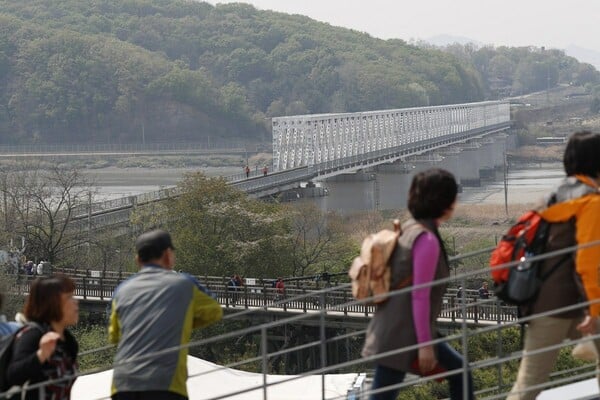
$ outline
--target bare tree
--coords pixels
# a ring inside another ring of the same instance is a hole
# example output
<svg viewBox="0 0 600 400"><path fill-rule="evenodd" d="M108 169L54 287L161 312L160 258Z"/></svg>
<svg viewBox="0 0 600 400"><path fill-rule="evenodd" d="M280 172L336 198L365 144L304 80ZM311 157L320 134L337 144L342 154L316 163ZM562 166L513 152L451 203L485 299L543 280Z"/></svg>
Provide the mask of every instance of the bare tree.
<svg viewBox="0 0 600 400"><path fill-rule="evenodd" d="M293 241L292 245L293 263L293 273L297 276L302 276L309 272L323 272L318 270L336 269L348 256L351 252L347 238L342 229L336 216L323 213L315 204L306 202L307 203L295 203L292 209L292 225Z"/></svg>
<svg viewBox="0 0 600 400"><path fill-rule="evenodd" d="M48 168L31 168L25 171L0 171L0 189L2 196L2 209L4 216L4 229L10 236L20 236L25 238L27 254L50 262L55 263L64 252L87 241L87 236L83 230L84 224L73 224L75 220L86 217L88 204L91 199L91 184L78 169L55 165Z"/></svg>

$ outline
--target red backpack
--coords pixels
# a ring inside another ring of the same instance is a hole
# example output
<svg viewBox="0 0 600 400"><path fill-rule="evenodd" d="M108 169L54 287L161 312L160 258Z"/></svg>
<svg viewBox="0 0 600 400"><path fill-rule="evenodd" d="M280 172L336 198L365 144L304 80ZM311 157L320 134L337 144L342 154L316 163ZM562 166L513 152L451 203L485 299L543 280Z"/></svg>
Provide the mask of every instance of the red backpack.
<svg viewBox="0 0 600 400"><path fill-rule="evenodd" d="M490 260L491 273L495 286L494 291L499 298L510 304L522 305L532 301L535 297L544 279L558 267L558 265L542 276L538 272L541 261L529 262L529 257L544 253L548 239L550 224L534 209L523 214L502 238L492 253ZM507 268L503 265L519 260L520 264Z"/></svg>
<svg viewBox="0 0 600 400"><path fill-rule="evenodd" d="M532 210L524 213L514 225L510 227L508 231L501 239L491 254L490 263L492 277L495 283L499 284L508 281L510 270L509 268L496 268L502 265L518 259L524 256L527 248L533 241L542 223L546 224L542 217L537 211Z"/></svg>

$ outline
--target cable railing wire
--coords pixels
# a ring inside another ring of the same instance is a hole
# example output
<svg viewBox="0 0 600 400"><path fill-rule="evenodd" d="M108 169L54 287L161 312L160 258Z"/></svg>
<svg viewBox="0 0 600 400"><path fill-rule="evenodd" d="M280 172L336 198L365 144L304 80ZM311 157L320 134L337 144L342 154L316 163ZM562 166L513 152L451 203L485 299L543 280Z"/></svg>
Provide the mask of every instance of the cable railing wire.
<svg viewBox="0 0 600 400"><path fill-rule="evenodd" d="M280 321L263 324L258 327L252 327L223 334L167 349L122 361L119 365L139 361L143 359L157 357L170 352L211 343L242 335L246 335L257 330L264 330L304 319L306 315L302 314L296 316L288 317ZM533 319L583 307L596 301L573 305L559 309L537 314L502 324L485 327L469 332L463 328L462 333L431 341L427 344L435 344L444 341L457 340L463 338L507 328ZM300 374L289 379L258 386L244 391L251 391L301 378L307 376L353 366L388 356L388 353L358 359L323 367ZM489 271L489 266L479 270L464 272L459 276L426 283L390 292L389 296L397 295L420 288L437 285L479 274L484 271ZM467 368L472 369L491 367L503 362L517 359L523 356L521 352L497 359L485 360L471 363ZM600 240L551 252L530 258L532 262L600 244ZM78 377L105 370L107 368L97 368L76 375L29 386L28 390L35 389L53 383L74 379ZM352 301L329 308L324 304L318 312L323 313L347 305L365 303L372 301L378 296L369 299ZM105 346L103 347L83 352L79 355L86 355L110 349L115 346ZM393 353L413 350L423 345L423 343L392 351ZM325 293L336 290L346 285L321 289L318 293ZM466 255L462 255L454 258L459 259L478 254L482 254L485 251L477 251ZM572 341L566 344L562 343L552 346L552 348L561 348L567 345L578 343L576 341ZM520 263L515 261L496 268L509 268ZM443 377L443 375L417 379L420 382ZM271 354L272 357L292 351L290 348ZM313 346L322 341L315 341L308 344L297 346L303 348ZM212 400L223 398L241 393L230 393L226 395L214 398ZM414 384L413 380L402 384L408 386ZM579 341L590 340L590 337L579 339ZM281 302L290 301L292 299L286 299ZM545 349L540 349L535 352L541 352ZM526 354L535 354L533 351ZM450 373L456 373L456 369ZM301 298L307 295L300 295ZM351 333L348 337L354 336ZM312 292L313 297L316 292Z"/></svg>
<svg viewBox="0 0 600 400"><path fill-rule="evenodd" d="M465 277L477 275L490 270L487 267L480 270L471 271L462 273L459 277L450 277L435 281L411 286L397 290L391 291L386 296L391 297L413 291L413 290L437 285L454 281L461 277ZM151 357L157 355L162 355L162 353L169 350L174 351L178 351L185 347L191 347L197 345L208 344L216 340L223 339L250 333L261 328L257 326L216 336L211 338L205 339L195 342L191 342L186 345L163 350L159 353L151 353L144 356ZM600 241L585 245L575 246L547 253L541 256L531 257L531 261L537 261L545 258L567 253L572 252L578 248L590 247L592 245L600 245ZM366 299L360 300L353 300L344 304L333 306L314 311L323 312L331 311L336 308L360 304L366 304L382 297L386 295L377 295ZM264 324L266 328L270 328L287 323L294 322L305 318L309 318L310 316L299 315L286 318L282 320ZM308 296L314 296L315 293L325 293L334 290L340 287L326 288L297 296L296 299L302 299ZM519 264L519 261L514 261L497 267L498 269L511 267ZM247 310L249 314L257 310ZM92 354L94 351L90 351L86 354ZM105 347L97 350L104 351ZM339 285L342 286L348 286L349 284ZM240 315L243 313L237 313L234 315ZM478 251L472 253L481 253ZM286 301L292 301L290 298ZM466 258L466 255L461 258Z"/></svg>

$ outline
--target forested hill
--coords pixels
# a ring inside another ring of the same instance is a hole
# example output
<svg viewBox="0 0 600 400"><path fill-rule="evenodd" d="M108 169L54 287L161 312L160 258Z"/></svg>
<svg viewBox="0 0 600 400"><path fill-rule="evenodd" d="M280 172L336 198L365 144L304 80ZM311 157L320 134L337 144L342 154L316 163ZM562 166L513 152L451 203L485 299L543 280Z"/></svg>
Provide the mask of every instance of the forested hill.
<svg viewBox="0 0 600 400"><path fill-rule="evenodd" d="M243 138L249 141L269 140L268 117L293 114L352 111L476 101L497 95L486 70L473 59L448 52L409 45L401 40L379 40L362 33L317 22L305 17L258 10L244 4L212 6L206 3L180 0L0 0L0 143L62 143L66 142L133 143L163 141ZM581 64L559 52L544 52L531 61L536 68L551 59L557 70L551 84L576 78ZM518 72L519 56L515 53L510 65L502 70L511 82ZM536 49L524 49L524 56L539 53ZM522 90L535 89L522 84ZM594 70L590 79L598 79Z"/></svg>

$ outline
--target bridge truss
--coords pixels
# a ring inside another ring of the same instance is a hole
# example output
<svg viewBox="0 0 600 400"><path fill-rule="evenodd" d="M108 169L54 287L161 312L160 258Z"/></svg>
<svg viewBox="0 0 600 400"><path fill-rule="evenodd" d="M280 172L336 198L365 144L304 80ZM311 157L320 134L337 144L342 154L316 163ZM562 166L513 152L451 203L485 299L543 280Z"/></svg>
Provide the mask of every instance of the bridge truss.
<svg viewBox="0 0 600 400"><path fill-rule="evenodd" d="M316 167L337 161L363 161L376 157L397 153L399 149L423 142L430 142L448 139L467 132L493 127L510 122L510 107L508 102L498 101L439 106L338 114L322 114L293 116L274 118L272 122L273 138L273 171L281 171L305 166Z"/></svg>

